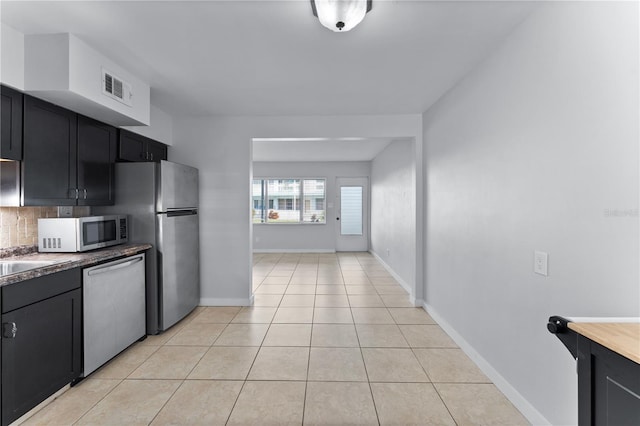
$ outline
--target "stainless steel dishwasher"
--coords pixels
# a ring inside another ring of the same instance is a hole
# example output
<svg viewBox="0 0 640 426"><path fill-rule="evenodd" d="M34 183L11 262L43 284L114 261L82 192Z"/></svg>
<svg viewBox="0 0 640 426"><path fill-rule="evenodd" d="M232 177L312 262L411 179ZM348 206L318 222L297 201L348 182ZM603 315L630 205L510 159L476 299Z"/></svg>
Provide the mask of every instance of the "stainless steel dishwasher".
<svg viewBox="0 0 640 426"><path fill-rule="evenodd" d="M145 288L145 255L143 253L88 268L83 270L83 308L84 362L83 377L87 376L137 340L146 335Z"/></svg>

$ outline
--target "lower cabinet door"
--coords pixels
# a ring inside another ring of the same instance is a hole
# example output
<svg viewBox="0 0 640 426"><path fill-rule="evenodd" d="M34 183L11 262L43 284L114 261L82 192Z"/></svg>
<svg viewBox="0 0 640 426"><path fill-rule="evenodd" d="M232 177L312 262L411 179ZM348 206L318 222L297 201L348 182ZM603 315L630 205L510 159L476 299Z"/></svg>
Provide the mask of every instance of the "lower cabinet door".
<svg viewBox="0 0 640 426"><path fill-rule="evenodd" d="M77 378L81 372L81 349L82 327L81 290L76 289L22 308L2 314L2 425L7 425L24 414L57 391Z"/></svg>

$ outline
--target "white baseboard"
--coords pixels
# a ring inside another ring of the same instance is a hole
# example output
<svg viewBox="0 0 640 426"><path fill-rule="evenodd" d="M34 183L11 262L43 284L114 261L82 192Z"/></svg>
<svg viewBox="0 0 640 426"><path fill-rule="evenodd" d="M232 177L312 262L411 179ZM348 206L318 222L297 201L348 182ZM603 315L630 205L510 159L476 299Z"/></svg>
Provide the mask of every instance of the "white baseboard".
<svg viewBox="0 0 640 426"><path fill-rule="evenodd" d="M423 305L423 301L420 299L416 299L414 289L399 276L377 253L372 250L369 251L393 277L407 292L410 296L410 300L412 304L417 307L421 307Z"/></svg>
<svg viewBox="0 0 640 426"><path fill-rule="evenodd" d="M253 303L253 296L249 298L201 298L199 306L251 306Z"/></svg>
<svg viewBox="0 0 640 426"><path fill-rule="evenodd" d="M335 253L335 249L254 249L252 253L310 253Z"/></svg>
<svg viewBox="0 0 640 426"><path fill-rule="evenodd" d="M454 341L463 351L495 385L533 425L551 425L551 423L524 398L498 371L475 350L453 327L428 304L424 302L423 307L427 312Z"/></svg>

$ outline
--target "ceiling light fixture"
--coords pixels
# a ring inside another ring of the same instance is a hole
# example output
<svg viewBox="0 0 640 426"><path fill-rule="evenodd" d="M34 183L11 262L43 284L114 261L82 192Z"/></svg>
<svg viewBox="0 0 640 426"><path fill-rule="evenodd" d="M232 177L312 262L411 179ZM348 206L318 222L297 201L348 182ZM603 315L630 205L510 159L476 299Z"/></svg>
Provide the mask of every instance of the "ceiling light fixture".
<svg viewBox="0 0 640 426"><path fill-rule="evenodd" d="M370 11L372 7L372 0L311 0L313 13L319 20L322 25L335 32L345 32L350 30L360 23L363 19L366 13Z"/></svg>

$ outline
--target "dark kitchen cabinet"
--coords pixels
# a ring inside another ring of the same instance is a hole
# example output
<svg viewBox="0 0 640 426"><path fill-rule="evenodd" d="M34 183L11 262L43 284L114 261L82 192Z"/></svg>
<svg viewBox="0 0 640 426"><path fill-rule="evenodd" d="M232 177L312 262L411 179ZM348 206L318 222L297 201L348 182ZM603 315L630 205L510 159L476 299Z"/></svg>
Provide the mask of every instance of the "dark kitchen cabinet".
<svg viewBox="0 0 640 426"><path fill-rule="evenodd" d="M631 426L640 424L640 365L584 336L578 334L577 339L578 381L578 424L583 425L594 425Z"/></svg>
<svg viewBox="0 0 640 426"><path fill-rule="evenodd" d="M81 372L82 349L81 270L77 268L2 287L2 319L1 386L2 426L7 425L80 376Z"/></svg>
<svg viewBox="0 0 640 426"><path fill-rule="evenodd" d="M640 425L640 365L636 356L638 346L635 323L618 323L593 321L589 323L573 322L560 316L551 316L546 328L561 341L577 361L578 385L578 424L594 426L633 426Z"/></svg>
<svg viewBox="0 0 640 426"><path fill-rule="evenodd" d="M59 205L112 205L114 201L114 173L117 137L117 132L115 128L77 114L68 110L38 99L25 95L24 102L24 137L22 178L23 186L23 202L24 206Z"/></svg>
<svg viewBox="0 0 640 426"><path fill-rule="evenodd" d="M141 135L120 128L120 133L118 153L118 160L132 162L159 162L162 160L167 160L167 145Z"/></svg>
<svg viewBox="0 0 640 426"><path fill-rule="evenodd" d="M38 99L25 95L24 104L24 137L22 179L24 202L24 206L57 205L76 205L75 193L77 174L76 160L77 148L77 114L68 110Z"/></svg>
<svg viewBox="0 0 640 426"><path fill-rule="evenodd" d="M0 138L0 158L12 160L22 160L22 141L23 135L22 131L23 121L23 94L6 86L1 86L1 104L0 108L1 118L0 129L1 133Z"/></svg>
<svg viewBox="0 0 640 426"><path fill-rule="evenodd" d="M117 144L117 129L113 127L89 118L78 115L77 180L77 188L79 188L78 205L114 205L115 163Z"/></svg>

